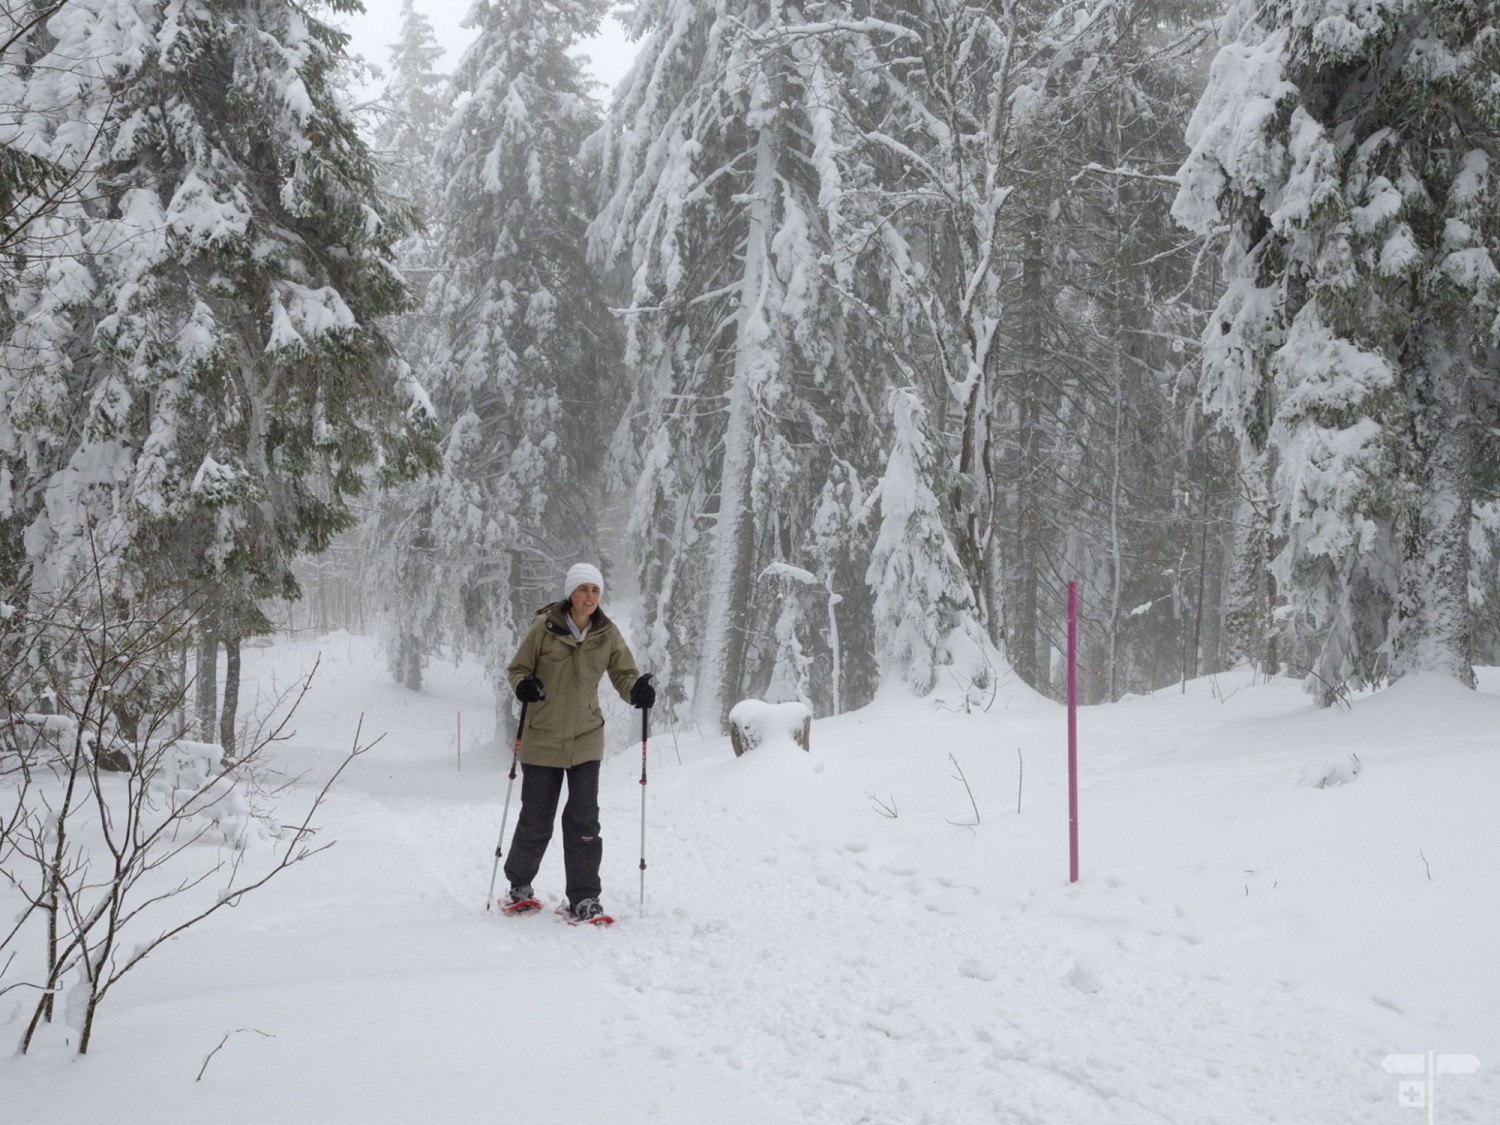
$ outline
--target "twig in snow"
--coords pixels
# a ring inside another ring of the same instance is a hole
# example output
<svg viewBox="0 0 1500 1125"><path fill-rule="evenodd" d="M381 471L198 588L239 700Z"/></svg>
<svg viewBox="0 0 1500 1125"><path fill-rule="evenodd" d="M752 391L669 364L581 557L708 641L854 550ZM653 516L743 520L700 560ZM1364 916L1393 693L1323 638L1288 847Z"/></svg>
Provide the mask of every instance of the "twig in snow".
<svg viewBox="0 0 1500 1125"><path fill-rule="evenodd" d="M1428 881L1432 881L1432 876L1430 864L1426 859L1425 854L1422 849L1419 848L1419 855L1423 861Z"/></svg>
<svg viewBox="0 0 1500 1125"><path fill-rule="evenodd" d="M890 796L889 804L880 800L872 793L867 792L867 797L878 812L883 816L893 819L898 818L898 812L893 795Z"/></svg>
<svg viewBox="0 0 1500 1125"><path fill-rule="evenodd" d="M209 1053L196 1077L195 1082L201 1080L211 1060L226 1044L233 1035L245 1032L253 1032L265 1038L274 1038L275 1036L253 1028L241 1028L226 1034L215 1048Z"/></svg>
<svg viewBox="0 0 1500 1125"><path fill-rule="evenodd" d="M1017 749L1018 761L1018 780L1017 803L1017 815L1021 813L1022 793L1022 788L1024 772L1024 763L1022 754L1022 750L1018 745Z"/></svg>
<svg viewBox="0 0 1500 1125"><path fill-rule="evenodd" d="M670 741L676 754L678 766L682 766L682 758L676 730L674 729L669 732Z"/></svg>
<svg viewBox="0 0 1500 1125"><path fill-rule="evenodd" d="M974 796L964 773L955 756L950 751L949 758L957 770L956 779L961 780L969 797L973 809L975 813L975 824L980 823L981 819Z"/></svg>

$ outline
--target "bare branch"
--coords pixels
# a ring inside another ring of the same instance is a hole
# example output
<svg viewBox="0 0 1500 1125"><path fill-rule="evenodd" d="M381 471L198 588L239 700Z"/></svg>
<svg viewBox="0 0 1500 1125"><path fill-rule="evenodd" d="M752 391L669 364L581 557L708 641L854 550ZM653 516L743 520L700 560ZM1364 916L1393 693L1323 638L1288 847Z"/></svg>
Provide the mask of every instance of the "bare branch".
<svg viewBox="0 0 1500 1125"><path fill-rule="evenodd" d="M981 819L974 795L965 775L955 756L950 751L949 758L956 770L955 778L962 782L970 800L974 813L974 824L979 824Z"/></svg>
<svg viewBox="0 0 1500 1125"><path fill-rule="evenodd" d="M276 1038L272 1034L264 1032L254 1028L240 1028L226 1034L215 1048L207 1055L195 1079L195 1083L201 1081L204 1074L213 1058L226 1044L231 1037L238 1034L249 1032L259 1035L264 1038Z"/></svg>

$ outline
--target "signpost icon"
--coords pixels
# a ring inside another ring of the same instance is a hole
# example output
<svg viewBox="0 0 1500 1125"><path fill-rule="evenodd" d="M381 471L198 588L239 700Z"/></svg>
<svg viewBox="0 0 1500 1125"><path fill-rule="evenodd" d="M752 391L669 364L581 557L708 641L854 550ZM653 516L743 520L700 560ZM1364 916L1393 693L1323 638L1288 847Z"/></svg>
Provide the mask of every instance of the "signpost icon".
<svg viewBox="0 0 1500 1125"><path fill-rule="evenodd" d="M1381 1063L1387 1073L1404 1076L1415 1075L1423 1076L1417 1080L1403 1079L1398 1086L1398 1101L1401 1106L1409 1108L1426 1108L1428 1125L1435 1125L1435 1075L1440 1074L1473 1074L1480 1066L1479 1060L1474 1055L1440 1054L1430 1051L1423 1055L1387 1055Z"/></svg>

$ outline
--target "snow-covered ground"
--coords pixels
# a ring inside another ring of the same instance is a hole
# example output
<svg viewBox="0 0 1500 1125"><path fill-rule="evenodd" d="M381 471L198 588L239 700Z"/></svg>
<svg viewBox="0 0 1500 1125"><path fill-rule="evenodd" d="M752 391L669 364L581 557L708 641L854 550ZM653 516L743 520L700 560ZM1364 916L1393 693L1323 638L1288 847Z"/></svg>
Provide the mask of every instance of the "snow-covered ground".
<svg viewBox="0 0 1500 1125"><path fill-rule="evenodd" d="M637 714L614 709L602 787L606 904L620 920L611 930L567 927L550 913L507 919L485 910L512 731L494 732L484 678L471 665L434 667L422 695L395 688L363 638L278 641L248 654L246 678L268 698L321 654L321 669L278 761L313 778L335 767L359 720L386 739L352 768L319 818L319 841L338 845L153 955L106 1000L88 1057L73 1055L68 1027L52 1028L26 1057L0 1057L0 1121L20 1123L654 1122L693 1125L1045 1123L1476 1123L1500 1122L1500 818L1500 672L1482 669L1480 694L1426 678L1319 713L1290 681L1259 685L1242 671L1080 713L1082 880L1068 884L1064 711L1014 683L1001 684L987 707L894 695L859 713L814 723L811 754L774 742L735 760L725 738L661 731L650 740L644 909L640 896L641 757ZM556 902L563 882L555 844L537 886ZM25 1021L20 1003L0 1010L0 1030L15 1043Z"/></svg>

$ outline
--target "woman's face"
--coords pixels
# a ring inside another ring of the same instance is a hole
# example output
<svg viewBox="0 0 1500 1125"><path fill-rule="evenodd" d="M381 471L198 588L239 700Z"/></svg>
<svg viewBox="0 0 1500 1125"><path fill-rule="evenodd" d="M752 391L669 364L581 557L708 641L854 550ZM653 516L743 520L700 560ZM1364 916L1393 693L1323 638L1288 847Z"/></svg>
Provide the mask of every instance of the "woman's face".
<svg viewBox="0 0 1500 1125"><path fill-rule="evenodd" d="M575 588L570 597L570 611L575 620L582 621L592 616L599 604L601 591L599 586L591 583L584 583Z"/></svg>

